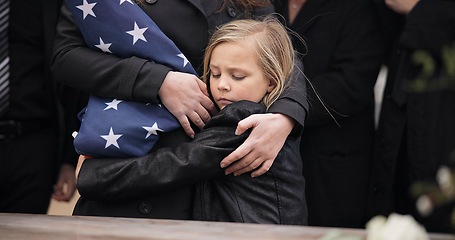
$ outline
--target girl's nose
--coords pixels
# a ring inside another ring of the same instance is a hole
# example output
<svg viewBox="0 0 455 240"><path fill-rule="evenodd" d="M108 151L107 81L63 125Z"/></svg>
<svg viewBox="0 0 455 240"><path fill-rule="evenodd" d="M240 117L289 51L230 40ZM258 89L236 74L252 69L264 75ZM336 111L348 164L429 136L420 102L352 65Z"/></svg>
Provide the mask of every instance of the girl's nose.
<svg viewBox="0 0 455 240"><path fill-rule="evenodd" d="M226 77L221 76L218 82L218 89L221 91L228 91L230 89L228 79L227 81Z"/></svg>

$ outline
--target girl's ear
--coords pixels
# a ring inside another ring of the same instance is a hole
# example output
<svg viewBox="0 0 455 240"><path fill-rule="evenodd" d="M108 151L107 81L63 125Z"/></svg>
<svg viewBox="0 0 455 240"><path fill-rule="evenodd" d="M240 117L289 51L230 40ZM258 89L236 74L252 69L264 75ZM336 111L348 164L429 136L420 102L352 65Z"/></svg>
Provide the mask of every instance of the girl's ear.
<svg viewBox="0 0 455 240"><path fill-rule="evenodd" d="M268 83L267 91L268 93L272 92L272 91L277 85L275 81L269 80L269 85Z"/></svg>

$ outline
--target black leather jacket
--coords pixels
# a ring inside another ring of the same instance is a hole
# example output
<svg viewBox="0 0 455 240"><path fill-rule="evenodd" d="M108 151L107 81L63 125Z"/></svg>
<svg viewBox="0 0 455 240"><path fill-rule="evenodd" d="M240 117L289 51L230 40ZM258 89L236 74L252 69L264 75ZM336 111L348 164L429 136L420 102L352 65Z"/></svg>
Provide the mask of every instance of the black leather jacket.
<svg viewBox="0 0 455 240"><path fill-rule="evenodd" d="M228 106L210 120L202 131L190 142L181 144L173 148L160 148L153 153L141 158L127 159L114 159L86 160L83 165L78 180L78 190L85 199L94 200L110 199L114 202L131 199L141 195L145 192L157 195L188 185L197 184L194 198L193 219L215 221L286 224L306 225L307 221L307 210L304 192L305 186L298 146L299 137L289 137L270 170L265 174L256 178L251 178L248 173L237 177L225 174L219 166L220 161L241 144L249 134L247 133L237 137L234 133L238 122L252 114L265 113L264 105L245 101L241 101Z"/></svg>

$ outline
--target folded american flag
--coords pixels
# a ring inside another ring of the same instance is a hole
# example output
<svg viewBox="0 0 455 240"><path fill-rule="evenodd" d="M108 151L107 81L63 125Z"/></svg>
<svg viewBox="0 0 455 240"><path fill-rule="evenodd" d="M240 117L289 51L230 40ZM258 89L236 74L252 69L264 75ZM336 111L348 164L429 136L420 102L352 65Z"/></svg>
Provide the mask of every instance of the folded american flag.
<svg viewBox="0 0 455 240"><path fill-rule="evenodd" d="M135 56L150 60L168 66L177 71L190 73L198 75L186 58L170 39L164 34L147 14L132 0L66 0L68 7L72 13L89 47L103 52L126 58ZM77 151L81 154L99 157L118 157L143 156L151 150L158 139L159 133L174 130L180 126L177 120L164 106L153 103L142 103L97 97L92 95L87 106L79 115L81 122L81 127L74 140L74 145Z"/></svg>

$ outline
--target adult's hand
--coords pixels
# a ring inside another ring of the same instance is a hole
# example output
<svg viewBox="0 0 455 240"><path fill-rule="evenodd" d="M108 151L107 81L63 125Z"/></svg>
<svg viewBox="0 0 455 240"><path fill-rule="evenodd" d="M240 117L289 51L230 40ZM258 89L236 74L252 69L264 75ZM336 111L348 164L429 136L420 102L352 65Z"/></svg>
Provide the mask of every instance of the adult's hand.
<svg viewBox="0 0 455 240"><path fill-rule="evenodd" d="M286 139L291 132L294 126L294 120L287 116L282 114L267 114L255 114L239 122L236 131L237 135L243 134L248 129L253 128L251 133L242 145L220 162L222 168L228 167L224 170L226 175L232 173L236 176L257 169L251 173L251 177L257 177L267 172L270 168L279 152L283 146Z"/></svg>
<svg viewBox="0 0 455 240"><path fill-rule="evenodd" d="M59 174L57 182L54 188L53 198L58 201L69 201L72 197L76 189L76 185L75 170L73 166L69 164L62 164Z"/></svg>
<svg viewBox="0 0 455 240"><path fill-rule="evenodd" d="M195 133L191 127L190 122L194 123L197 127L201 128L211 119L211 115L215 114L215 105L208 96L208 93L206 85L194 75L185 73L171 71L167 75L162 84L158 94L162 102L171 113L177 118L187 135L193 138Z"/></svg>
<svg viewBox="0 0 455 240"><path fill-rule="evenodd" d="M396 12L400 14L407 15L414 7L419 1L420 0L385 0L386 5L391 9Z"/></svg>

